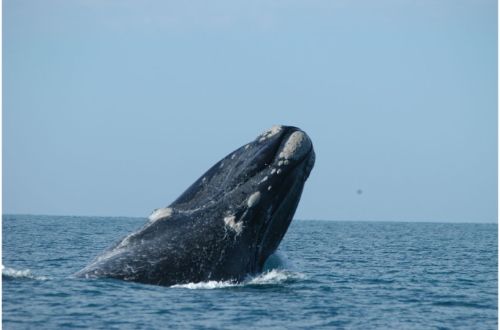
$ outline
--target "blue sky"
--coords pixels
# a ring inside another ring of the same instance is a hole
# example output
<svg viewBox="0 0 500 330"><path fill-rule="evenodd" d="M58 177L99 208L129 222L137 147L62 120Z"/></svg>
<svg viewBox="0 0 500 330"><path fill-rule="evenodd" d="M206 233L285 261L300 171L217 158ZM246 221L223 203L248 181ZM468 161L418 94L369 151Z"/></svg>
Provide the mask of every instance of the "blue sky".
<svg viewBox="0 0 500 330"><path fill-rule="evenodd" d="M127 216L146 216L155 208L169 204L216 161L276 123L302 127L311 137L318 157L295 217L303 219L497 222L497 1L475 0L281 1L55 1L3 0L3 213Z"/></svg>

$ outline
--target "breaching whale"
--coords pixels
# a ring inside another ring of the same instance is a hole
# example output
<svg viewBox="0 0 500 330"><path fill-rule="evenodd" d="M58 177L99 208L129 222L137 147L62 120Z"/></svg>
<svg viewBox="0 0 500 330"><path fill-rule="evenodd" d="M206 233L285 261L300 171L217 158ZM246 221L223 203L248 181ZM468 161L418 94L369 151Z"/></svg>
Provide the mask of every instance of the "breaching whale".
<svg viewBox="0 0 500 330"><path fill-rule="evenodd" d="M261 272L267 258L276 250L287 230L299 202L305 182L315 162L315 155L311 141L307 134L298 128L289 126L274 126L253 141L232 152L213 166L168 207L155 210L141 229L123 238L92 261L88 266L75 274L80 277L91 278L106 277L167 286L183 283L210 281L241 281L248 275Z"/></svg>

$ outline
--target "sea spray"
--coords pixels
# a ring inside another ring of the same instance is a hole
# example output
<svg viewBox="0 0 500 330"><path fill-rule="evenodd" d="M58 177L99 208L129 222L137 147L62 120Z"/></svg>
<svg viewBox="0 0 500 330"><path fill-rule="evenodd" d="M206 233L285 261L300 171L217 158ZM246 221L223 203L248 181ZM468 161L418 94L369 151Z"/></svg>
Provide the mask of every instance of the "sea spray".
<svg viewBox="0 0 500 330"><path fill-rule="evenodd" d="M2 264L2 280L20 279L41 280L47 280L48 278L44 276L35 276L30 269L18 270L17 270L13 268L6 267Z"/></svg>

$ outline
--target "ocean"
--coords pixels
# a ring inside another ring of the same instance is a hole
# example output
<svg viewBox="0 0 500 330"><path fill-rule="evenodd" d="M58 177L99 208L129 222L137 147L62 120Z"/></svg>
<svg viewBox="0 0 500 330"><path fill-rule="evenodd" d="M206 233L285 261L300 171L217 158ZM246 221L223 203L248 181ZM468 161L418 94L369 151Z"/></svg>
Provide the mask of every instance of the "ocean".
<svg viewBox="0 0 500 330"><path fill-rule="evenodd" d="M82 268L99 253L121 237L140 227L147 220L136 218L15 215L3 215L2 297L4 329L51 329L74 328L112 329L343 329L496 329L498 305L498 250L497 224L406 223L402 222L353 222L294 220L278 250L267 263L265 272L238 284L226 282L193 283L168 287L162 287L108 279L88 280L75 278L71 275Z"/></svg>

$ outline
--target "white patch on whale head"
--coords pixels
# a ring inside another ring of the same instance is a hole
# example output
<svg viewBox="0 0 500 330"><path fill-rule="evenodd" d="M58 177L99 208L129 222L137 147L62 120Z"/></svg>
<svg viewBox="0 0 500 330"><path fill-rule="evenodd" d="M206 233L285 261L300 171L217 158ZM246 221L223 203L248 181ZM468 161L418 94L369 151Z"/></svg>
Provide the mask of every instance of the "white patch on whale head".
<svg viewBox="0 0 500 330"><path fill-rule="evenodd" d="M160 209L155 209L148 218L151 221L149 222L153 222L159 219L171 216L173 212L171 208L158 208Z"/></svg>
<svg viewBox="0 0 500 330"><path fill-rule="evenodd" d="M241 233L243 229L243 225L242 221L238 222L236 222L236 219L234 215L229 215L231 216L226 216L224 219L225 226L230 229L234 231L237 235L241 234Z"/></svg>
<svg viewBox="0 0 500 330"><path fill-rule="evenodd" d="M275 125L260 135L259 136L259 142L261 142L277 134L282 131L283 127L280 125Z"/></svg>
<svg viewBox="0 0 500 330"><path fill-rule="evenodd" d="M290 135L287 140L284 146L282 151L279 155L280 158L291 159L295 159L299 158L309 151L311 147L311 141L304 132L300 131L296 131Z"/></svg>
<svg viewBox="0 0 500 330"><path fill-rule="evenodd" d="M260 200L261 195L259 191L258 191L254 193L248 198L247 203L248 207L250 207L250 208L256 205Z"/></svg>
<svg viewBox="0 0 500 330"><path fill-rule="evenodd" d="M116 248L101 255L96 258L96 261L100 262L111 258L123 252L123 248L127 246L129 242L129 239L131 235L130 235L123 239L123 240Z"/></svg>
<svg viewBox="0 0 500 330"><path fill-rule="evenodd" d="M128 235L117 245L116 249L120 249L125 247L129 245L130 241L130 239L136 235L136 233L132 233ZM104 258L108 258L110 254L106 255L108 256L103 256ZM113 252L112 250L111 252Z"/></svg>

